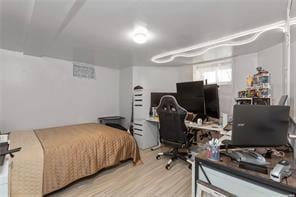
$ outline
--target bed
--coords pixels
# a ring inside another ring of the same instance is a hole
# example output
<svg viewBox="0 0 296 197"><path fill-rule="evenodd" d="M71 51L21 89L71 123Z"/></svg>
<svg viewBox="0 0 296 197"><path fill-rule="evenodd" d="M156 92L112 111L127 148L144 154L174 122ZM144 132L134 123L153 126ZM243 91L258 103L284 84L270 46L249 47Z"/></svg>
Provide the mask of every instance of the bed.
<svg viewBox="0 0 296 197"><path fill-rule="evenodd" d="M10 147L13 148L21 146L22 150L11 161L9 174L10 182L10 194L12 197L25 196L42 196L58 190L77 180L95 173L102 169L119 164L122 160L132 159L135 166L141 163L139 151L138 147L134 139L129 133L103 125L94 123L83 124L59 127L18 132L11 132L9 137L10 141Z"/></svg>

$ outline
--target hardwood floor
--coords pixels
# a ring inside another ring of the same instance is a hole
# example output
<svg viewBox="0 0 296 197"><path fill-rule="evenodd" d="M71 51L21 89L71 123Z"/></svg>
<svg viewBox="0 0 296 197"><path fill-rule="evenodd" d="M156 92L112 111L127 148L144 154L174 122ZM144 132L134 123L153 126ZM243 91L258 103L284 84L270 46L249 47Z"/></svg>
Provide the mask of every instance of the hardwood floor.
<svg viewBox="0 0 296 197"><path fill-rule="evenodd" d="M151 151L147 150L141 152L142 161L145 163L134 167L131 161L125 162L117 166L102 171L93 176L79 181L59 191L48 196L53 197L183 197L191 197L191 170L188 169L188 165L184 162L180 160L175 161L174 166L169 170L165 170L165 165L168 159L163 157L160 161L155 159L156 154L162 150Z"/></svg>

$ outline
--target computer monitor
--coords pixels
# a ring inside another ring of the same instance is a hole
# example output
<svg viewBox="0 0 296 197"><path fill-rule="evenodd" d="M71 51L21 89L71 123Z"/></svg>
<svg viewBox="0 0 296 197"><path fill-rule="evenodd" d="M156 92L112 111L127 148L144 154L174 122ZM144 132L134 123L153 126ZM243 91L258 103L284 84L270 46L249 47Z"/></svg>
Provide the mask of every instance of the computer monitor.
<svg viewBox="0 0 296 197"><path fill-rule="evenodd" d="M189 112L191 112L197 114L197 118L205 118L205 107L204 92L204 88L203 81L195 81L193 82L186 82L178 83L176 84L177 90L177 100L180 106L184 108Z"/></svg>
<svg viewBox="0 0 296 197"><path fill-rule="evenodd" d="M220 117L219 100L218 90L219 86L217 84L213 84L211 85L206 85L205 84L204 89L205 105L206 115L210 117L219 119Z"/></svg>
<svg viewBox="0 0 296 197"><path fill-rule="evenodd" d="M241 147L273 147L287 144L287 134L289 122L289 114L290 106L275 106L253 105L235 105L233 111L233 125L231 145Z"/></svg>
<svg viewBox="0 0 296 197"><path fill-rule="evenodd" d="M204 88L203 81L195 81L191 82L186 82L178 83L176 84L178 97L183 98L193 98L204 97Z"/></svg>
<svg viewBox="0 0 296 197"><path fill-rule="evenodd" d="M178 104L184 108L189 112L191 112L195 114L197 114L197 118L205 118L205 101L203 97L191 98L181 98L178 96L177 98Z"/></svg>
<svg viewBox="0 0 296 197"><path fill-rule="evenodd" d="M159 104L162 96L169 95L174 96L175 98L177 97L177 93L169 92L151 92L151 94L150 109L149 114L152 115L152 107L157 107Z"/></svg>

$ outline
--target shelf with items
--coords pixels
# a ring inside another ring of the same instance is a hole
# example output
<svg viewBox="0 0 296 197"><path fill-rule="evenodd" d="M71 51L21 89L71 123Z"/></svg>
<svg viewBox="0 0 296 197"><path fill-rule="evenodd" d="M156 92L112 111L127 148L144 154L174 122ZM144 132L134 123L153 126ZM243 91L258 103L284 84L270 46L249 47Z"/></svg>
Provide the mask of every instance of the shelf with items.
<svg viewBox="0 0 296 197"><path fill-rule="evenodd" d="M271 105L271 98L258 97L254 97L252 98L235 98L236 103L238 104L242 104L257 105Z"/></svg>
<svg viewBox="0 0 296 197"><path fill-rule="evenodd" d="M271 83L271 76L269 72L265 70L261 67L257 67L257 73L253 75L249 75L247 78L247 86L245 89L238 92L238 96L239 97L234 100L239 104L257 104L270 105L271 103L271 97L272 89L270 81Z"/></svg>

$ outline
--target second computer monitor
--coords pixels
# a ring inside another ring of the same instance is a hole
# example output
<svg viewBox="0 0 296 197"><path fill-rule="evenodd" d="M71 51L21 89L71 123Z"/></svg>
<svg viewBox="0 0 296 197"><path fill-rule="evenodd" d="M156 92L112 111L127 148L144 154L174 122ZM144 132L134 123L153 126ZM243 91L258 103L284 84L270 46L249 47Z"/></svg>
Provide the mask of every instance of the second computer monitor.
<svg viewBox="0 0 296 197"><path fill-rule="evenodd" d="M197 114L199 118L204 118L205 110L205 102L203 97L191 98L183 98L177 97L178 104L184 108L189 112L191 112Z"/></svg>
<svg viewBox="0 0 296 197"><path fill-rule="evenodd" d="M204 88L203 81L195 81L191 82L187 82L177 83L176 85L178 97L183 98L191 98L204 97Z"/></svg>
<svg viewBox="0 0 296 197"><path fill-rule="evenodd" d="M176 84L177 90L177 99L179 104L189 112L195 113L198 117L203 118L205 117L205 105L204 92L204 88L203 81L196 81L192 82L188 82L178 83Z"/></svg>
<svg viewBox="0 0 296 197"><path fill-rule="evenodd" d="M283 145L287 145L287 136L289 121L289 114L290 106L274 106L252 105L235 105L233 112L233 124L232 137L231 144L235 146L242 147L271 147Z"/></svg>
<svg viewBox="0 0 296 197"><path fill-rule="evenodd" d="M219 86L216 84L213 84L209 85L205 85L204 87L205 105L206 111L206 115L210 117L219 119L220 117L219 101L219 97L218 90Z"/></svg>

